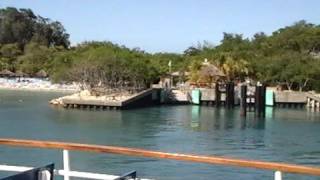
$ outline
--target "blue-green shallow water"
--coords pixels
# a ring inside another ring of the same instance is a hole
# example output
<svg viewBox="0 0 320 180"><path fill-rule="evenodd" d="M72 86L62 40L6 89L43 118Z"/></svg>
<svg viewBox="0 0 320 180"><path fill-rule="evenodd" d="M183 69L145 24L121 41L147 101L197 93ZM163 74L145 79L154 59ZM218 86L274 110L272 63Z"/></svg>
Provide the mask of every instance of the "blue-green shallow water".
<svg viewBox="0 0 320 180"><path fill-rule="evenodd" d="M18 91L14 92L0 91L0 138L14 138L52 140L133 147L170 152L189 153L205 155L217 155L241 158L292 163L316 166L320 166L320 113L300 109L268 109L265 120L255 119L253 114L249 114L246 120L240 118L238 109L232 110L221 108L190 106L165 106L123 111L93 111L69 110L48 106L48 100L62 95L58 93L28 92ZM273 172L269 171L241 168L207 165L208 164L189 163L176 161L90 153L71 152L71 168L75 170L90 171L111 174L120 174L132 170L137 170L140 177L160 179L223 179L227 180L236 179L273 179ZM57 166L61 167L62 152L54 150L25 149L0 146L0 160L1 164L33 166L39 166L51 162L55 162ZM284 179L320 179L320 177L284 174ZM2 172L0 176L9 175Z"/></svg>

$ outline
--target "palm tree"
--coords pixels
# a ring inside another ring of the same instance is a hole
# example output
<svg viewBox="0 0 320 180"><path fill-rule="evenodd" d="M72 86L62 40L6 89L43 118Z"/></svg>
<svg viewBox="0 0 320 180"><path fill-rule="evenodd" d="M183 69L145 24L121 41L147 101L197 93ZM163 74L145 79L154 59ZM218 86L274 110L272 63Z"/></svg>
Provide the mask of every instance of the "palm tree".
<svg viewBox="0 0 320 180"><path fill-rule="evenodd" d="M235 58L230 55L226 54L223 54L215 60L213 61L214 65L216 65L225 75L227 80L230 81L234 80L235 78L240 77L247 75L248 75L249 71L249 67L248 69L249 64L247 61L241 58Z"/></svg>

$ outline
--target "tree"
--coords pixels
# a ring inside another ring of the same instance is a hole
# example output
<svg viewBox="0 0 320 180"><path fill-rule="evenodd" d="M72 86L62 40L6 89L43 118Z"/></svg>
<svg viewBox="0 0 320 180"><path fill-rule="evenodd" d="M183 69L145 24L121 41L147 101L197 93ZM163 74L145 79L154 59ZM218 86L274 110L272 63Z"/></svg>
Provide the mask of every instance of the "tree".
<svg viewBox="0 0 320 180"><path fill-rule="evenodd" d="M31 41L44 45L48 46L62 46L68 48L70 44L69 40L69 36L60 22L56 21L51 21L50 19L37 16L29 9L18 9L10 7L4 9L0 9L0 44L17 43L22 50L25 45Z"/></svg>
<svg viewBox="0 0 320 180"><path fill-rule="evenodd" d="M8 69L12 71L15 71L15 67L17 63L17 56L21 55L22 53L22 52L19 48L17 44L4 44L0 49L0 69Z"/></svg>
<svg viewBox="0 0 320 180"><path fill-rule="evenodd" d="M201 52L201 50L193 46L188 47L184 52L184 55L187 56L195 56L200 54Z"/></svg>
<svg viewBox="0 0 320 180"><path fill-rule="evenodd" d="M30 43L25 46L25 51L24 55L18 57L18 66L17 68L28 74L33 75L39 71L41 70L45 70L49 69L50 61L52 61L53 55L56 50L57 49L52 48L49 48L45 46L34 43Z"/></svg>

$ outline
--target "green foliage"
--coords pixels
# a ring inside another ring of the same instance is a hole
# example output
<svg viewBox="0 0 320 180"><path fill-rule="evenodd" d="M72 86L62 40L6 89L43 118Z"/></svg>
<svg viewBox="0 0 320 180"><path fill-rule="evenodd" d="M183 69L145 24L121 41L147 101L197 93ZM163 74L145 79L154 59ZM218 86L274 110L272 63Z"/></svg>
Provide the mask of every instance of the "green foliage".
<svg viewBox="0 0 320 180"><path fill-rule="evenodd" d="M0 44L6 44L17 43L22 51L24 46L28 43L32 41L46 46L62 46L66 48L69 47L69 37L61 23L56 21L52 22L50 19L37 16L29 9L18 9L10 7L4 9L0 9Z"/></svg>
<svg viewBox="0 0 320 180"><path fill-rule="evenodd" d="M57 50L54 48L49 48L43 45L42 45L35 43L30 43L25 46L23 55L18 57L18 63L17 68L28 74L33 75L39 71L42 70L47 70L49 69L50 61L52 60L54 53Z"/></svg>
<svg viewBox="0 0 320 180"><path fill-rule="evenodd" d="M73 49L66 52L60 52L56 54L51 66L51 74L54 81L73 81L80 82L84 88L106 87L109 88L137 89L146 88L156 79L161 75L161 67L157 67L157 63L153 63L151 55L137 49L131 49L108 42L86 42L79 45Z"/></svg>
<svg viewBox="0 0 320 180"><path fill-rule="evenodd" d="M190 74L191 72L190 80L194 82L197 82L200 78L199 72L201 68L201 66L202 66L200 61L192 61L190 68Z"/></svg>
<svg viewBox="0 0 320 180"><path fill-rule="evenodd" d="M50 70L51 62L57 51L64 50L69 47L69 36L60 22L50 20L50 19L37 16L29 9L18 9L9 7L4 9L0 9L0 70L7 69L13 71L22 70L30 75L34 74L40 70Z"/></svg>
<svg viewBox="0 0 320 180"><path fill-rule="evenodd" d="M150 63L155 67L157 68L160 74L165 74L169 73L169 67L168 65L171 60L172 68L172 72L175 71L182 71L187 69L187 67L188 63L186 63L184 58L181 55L172 53L155 53L155 54L148 56L152 59L150 59Z"/></svg>
<svg viewBox="0 0 320 180"><path fill-rule="evenodd" d="M272 84L285 84L288 89L302 90L315 89L320 89L319 85L320 63L320 27L303 21L299 21L291 26L279 29L269 36L261 32L254 35L252 39L244 39L242 35L225 33L220 45L204 49L202 48L195 49L191 48L185 53L185 57L192 60L190 62L200 62L206 59L221 69L227 75L227 79L231 80L238 78L249 77L258 81L263 81ZM197 53L189 54L190 50ZM194 80L195 76L190 79Z"/></svg>
<svg viewBox="0 0 320 180"><path fill-rule="evenodd" d="M17 61L17 57L22 54L22 52L19 48L17 44L6 44L2 46L1 45L0 52L0 69L16 70L15 69L15 68Z"/></svg>

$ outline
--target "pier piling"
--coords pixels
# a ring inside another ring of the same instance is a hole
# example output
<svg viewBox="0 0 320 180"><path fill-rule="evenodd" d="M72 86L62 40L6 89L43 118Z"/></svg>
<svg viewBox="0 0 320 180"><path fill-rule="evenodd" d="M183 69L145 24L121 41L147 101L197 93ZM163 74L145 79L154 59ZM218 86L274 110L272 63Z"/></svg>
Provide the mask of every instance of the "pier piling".
<svg viewBox="0 0 320 180"><path fill-rule="evenodd" d="M228 82L226 85L226 106L229 108L233 108L234 106L234 83L232 82Z"/></svg>
<svg viewBox="0 0 320 180"><path fill-rule="evenodd" d="M220 86L219 88L220 84L217 82L215 85L215 103L216 107L219 107L221 104L221 97Z"/></svg>
<svg viewBox="0 0 320 180"><path fill-rule="evenodd" d="M255 99L255 111L256 115L260 117L261 116L265 117L265 100L266 86L264 85L258 85L256 86Z"/></svg>
<svg viewBox="0 0 320 180"><path fill-rule="evenodd" d="M247 110L247 87L246 85L242 85L241 87L241 91L240 106L240 115L242 116L246 116Z"/></svg>

